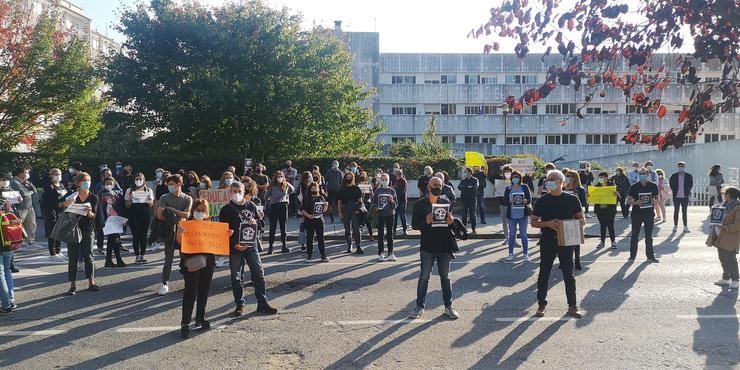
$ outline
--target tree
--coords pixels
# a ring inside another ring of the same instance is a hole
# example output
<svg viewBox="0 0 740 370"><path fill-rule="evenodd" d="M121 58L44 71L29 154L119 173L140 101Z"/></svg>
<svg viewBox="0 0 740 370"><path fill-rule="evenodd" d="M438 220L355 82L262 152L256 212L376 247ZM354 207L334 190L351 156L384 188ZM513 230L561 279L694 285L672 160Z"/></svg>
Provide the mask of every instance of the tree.
<svg viewBox="0 0 740 370"><path fill-rule="evenodd" d="M11 151L20 141L56 156L65 155L71 146L84 144L94 137L100 126L100 115L105 105L95 94L95 89L99 84L89 60L89 50L85 41L57 30L55 9L43 11L34 27L30 23L26 12L16 1L0 0L0 151Z"/></svg>
<svg viewBox="0 0 740 370"><path fill-rule="evenodd" d="M729 0L648 0L640 1L636 12L627 4L604 0L578 0L572 8L558 11L560 0L508 0L491 9L489 21L468 35L477 38L494 34L516 40L515 52L521 59L527 56L530 44L537 43L547 48L542 60L543 64L554 48L563 56L562 66L550 65L546 81L541 87L526 91L519 97L507 96L506 101L515 111L546 97L559 85L580 89L585 80L588 90L585 100L573 115L583 119L583 108L594 100L596 94L603 98L606 88L616 88L624 93L626 100L662 118L669 109L661 102L660 93L672 82L693 85L689 107L678 107L678 127L663 133L647 134L640 132L639 124L632 125L623 140L629 143L643 143L656 145L662 150L671 145L679 148L688 139L702 133L703 124L715 118L718 113L730 112L740 107L738 94L740 63L738 52L740 48L740 10L737 1ZM680 48L684 42L682 30L687 27L693 39L695 51L692 56L676 54L674 63L659 63L653 60L654 54L662 48ZM715 82L701 81L697 76L697 65L705 62L716 62L722 64L722 78ZM624 74L617 71L614 64L624 58L634 72ZM484 45L485 54L499 49L499 42Z"/></svg>
<svg viewBox="0 0 740 370"><path fill-rule="evenodd" d="M301 17L272 9L260 1L249 1L242 5L232 4L210 9L190 0L179 6L173 0L152 0L150 5L124 11L120 31L128 38L123 47L127 51L114 57L106 67L106 81L111 85L110 98L137 118L133 130L146 128L151 135L146 144L169 152L202 155L226 150L259 158L352 154L365 155L374 154L379 147L375 140L379 126L367 127L373 118L371 110L358 106L371 94L351 78L351 55L346 46L330 31L319 28L304 32L300 30Z"/></svg>
<svg viewBox="0 0 740 370"><path fill-rule="evenodd" d="M390 155L396 157L411 157L429 159L449 159L454 157L451 149L448 144L443 143L442 139L437 132L437 120L435 115L432 115L429 120L427 128L422 136L422 140L419 144L411 141L401 141L390 145L389 150Z"/></svg>

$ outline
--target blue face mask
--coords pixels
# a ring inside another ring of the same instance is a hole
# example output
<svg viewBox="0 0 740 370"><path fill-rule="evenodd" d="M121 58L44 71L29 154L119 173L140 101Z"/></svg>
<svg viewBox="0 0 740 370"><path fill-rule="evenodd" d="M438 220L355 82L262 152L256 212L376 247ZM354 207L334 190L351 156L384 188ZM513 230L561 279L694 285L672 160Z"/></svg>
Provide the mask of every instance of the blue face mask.
<svg viewBox="0 0 740 370"><path fill-rule="evenodd" d="M178 188L178 187L173 185L168 185L168 190L169 192L175 194Z"/></svg>
<svg viewBox="0 0 740 370"><path fill-rule="evenodd" d="M84 190L88 190L90 187L90 181L84 181L80 183L80 188Z"/></svg>
<svg viewBox="0 0 740 370"><path fill-rule="evenodd" d="M682 173L686 170L685 169L684 167L678 167L678 172Z"/></svg>
<svg viewBox="0 0 740 370"><path fill-rule="evenodd" d="M554 181L547 181L546 184L547 189L551 191L555 190L557 187L557 183Z"/></svg>
<svg viewBox="0 0 740 370"><path fill-rule="evenodd" d="M520 178L516 177L513 177L511 180L512 184L519 184L520 182Z"/></svg>
<svg viewBox="0 0 740 370"><path fill-rule="evenodd" d="M639 180L644 182L648 180L648 175L644 174L640 174L639 176Z"/></svg>

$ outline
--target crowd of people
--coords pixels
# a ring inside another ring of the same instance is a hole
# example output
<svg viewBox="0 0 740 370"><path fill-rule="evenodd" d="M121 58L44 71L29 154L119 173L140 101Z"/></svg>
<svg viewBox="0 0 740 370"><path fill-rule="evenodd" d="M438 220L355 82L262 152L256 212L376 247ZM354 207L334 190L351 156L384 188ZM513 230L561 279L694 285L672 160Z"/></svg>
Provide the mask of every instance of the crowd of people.
<svg viewBox="0 0 740 370"><path fill-rule="evenodd" d="M324 239L326 221L343 223L346 253L364 254L369 242L377 242L377 261L395 261L394 238L412 228L420 232L421 273L418 282L416 306L411 317L423 315L428 282L435 262L440 276L446 315L454 319L460 317L453 307L450 264L458 247L453 229L468 228L474 236L479 224L486 224L485 190L498 179L507 181L505 193L494 195L508 252L503 262L515 263L515 250L520 247L523 262L530 262L528 227L539 229L540 265L537 316L544 316L549 277L555 258L559 258L571 317L582 317L576 302L574 270L580 270L580 244L558 245L557 233L563 220L592 218L591 207L600 227L599 249L608 246L617 249L614 224L619 204L623 218L631 217L630 262L636 259L643 227L647 260L656 263L652 237L655 222L667 222L666 202L673 202L673 232L678 231L680 214L684 233L690 232L687 221L687 209L695 181L681 161L669 178L650 161L613 171L592 171L588 162L576 169L559 168L548 162L540 179L505 164L492 177L481 167L463 168L457 192L446 171L436 173L428 165L417 181L420 199L414 204L410 226L407 222L409 183L399 163L388 169L363 170L355 161L342 169L336 160L324 175L317 165L302 173L286 160L285 167L270 174L262 163L244 170L240 177L233 165L222 173L217 185L206 175L199 176L195 171L156 169L151 183L143 173L134 173L132 166L118 163L111 169L106 163L99 166L94 176L84 171L81 162L72 162L65 173L55 167L47 172L41 192L32 182L29 167L0 173L0 207L22 221L26 248L36 245L36 216L42 216L50 260L68 262L69 296L77 295L78 264L83 264L89 292L97 290L93 252L105 255L105 268L125 268L121 233L105 232L107 222L114 217L125 217L133 239L134 264L145 264L147 250L164 248L164 263L158 295L168 294L175 251L179 248L180 220L212 220L209 203L200 192L218 188L227 191L230 201L219 210L217 221L229 224L229 256L180 253L180 271L184 277L182 335L187 338L194 304L197 300L196 326L210 328L205 316L209 287L215 268L223 267L228 260L236 317L244 314L243 284L254 283L258 312L271 315L278 311L268 303L261 253L274 254L278 226L280 253L292 253L287 241L288 218L299 217L298 243L307 263L314 262L314 244L322 262L330 262ZM738 288L737 252L740 241L740 219L737 215L738 188L725 186L719 164L709 169L710 207L720 202L726 211L723 224L711 229L707 244L717 247L723 271L722 279L716 283ZM17 272L12 250L0 247L0 299L2 314L15 310L12 272ZM613 186L617 204L589 204L588 186ZM69 217L63 214L73 206L77 211L75 240L65 241L53 238ZM263 248L261 234L267 229L267 247ZM62 241L66 243L68 256L62 255ZM248 267L250 280L243 274ZM459 208L460 219L453 217Z"/></svg>

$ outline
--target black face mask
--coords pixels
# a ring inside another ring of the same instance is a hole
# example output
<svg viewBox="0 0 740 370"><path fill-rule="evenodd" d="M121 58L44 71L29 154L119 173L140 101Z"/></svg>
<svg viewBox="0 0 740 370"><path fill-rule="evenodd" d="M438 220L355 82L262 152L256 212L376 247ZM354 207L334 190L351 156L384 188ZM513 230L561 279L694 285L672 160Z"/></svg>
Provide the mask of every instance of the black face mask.
<svg viewBox="0 0 740 370"><path fill-rule="evenodd" d="M437 196L441 195L443 189L434 187L430 189L431 194Z"/></svg>

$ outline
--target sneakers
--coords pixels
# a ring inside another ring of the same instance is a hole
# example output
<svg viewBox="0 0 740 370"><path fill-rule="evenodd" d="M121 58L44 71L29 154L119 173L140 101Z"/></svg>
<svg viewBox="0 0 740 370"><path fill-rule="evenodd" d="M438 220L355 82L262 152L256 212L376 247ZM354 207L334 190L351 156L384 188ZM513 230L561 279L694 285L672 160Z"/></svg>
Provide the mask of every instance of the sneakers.
<svg viewBox="0 0 740 370"><path fill-rule="evenodd" d="M663 221L662 220L662 218L658 216L658 217L655 218L655 222Z"/></svg>
<svg viewBox="0 0 740 370"><path fill-rule="evenodd" d="M585 216L587 218L592 218L593 216L592 214L588 213L586 213Z"/></svg>
<svg viewBox="0 0 740 370"><path fill-rule="evenodd" d="M599 243L596 247L596 249L600 249L604 247L604 243L603 241Z"/></svg>
<svg viewBox="0 0 740 370"><path fill-rule="evenodd" d="M576 305L572 305L568 307L567 315L578 319L579 319L583 317L582 313L581 313Z"/></svg>
<svg viewBox="0 0 740 370"><path fill-rule="evenodd" d="M358 245L357 245L355 250L355 254L359 254L360 255L364 254L364 252L360 246Z"/></svg>
<svg viewBox="0 0 740 370"><path fill-rule="evenodd" d="M242 316L243 312L244 311L243 306L238 306L233 313L234 318L235 317L239 317Z"/></svg>
<svg viewBox="0 0 740 370"><path fill-rule="evenodd" d="M12 313L12 309L10 308L1 308L0 310L0 314L8 314Z"/></svg>
<svg viewBox="0 0 740 370"><path fill-rule="evenodd" d="M377 261L380 262L385 262L386 259L385 258L381 253L379 256L378 254Z"/></svg>
<svg viewBox="0 0 740 370"><path fill-rule="evenodd" d="M222 256L221 256L216 260L216 264L215 264L217 268L223 268L225 264L225 258Z"/></svg>
<svg viewBox="0 0 740 370"><path fill-rule="evenodd" d="M180 332L182 340L183 339L188 339L190 334L190 332L189 325L182 325L181 328Z"/></svg>
<svg viewBox="0 0 740 370"><path fill-rule="evenodd" d="M545 316L546 304L540 303L538 303L538 307L536 312L535 315L537 317L543 317Z"/></svg>
<svg viewBox="0 0 740 370"><path fill-rule="evenodd" d="M508 263L512 263L514 258L514 255L513 254L509 254L505 259L505 262Z"/></svg>
<svg viewBox="0 0 740 370"><path fill-rule="evenodd" d="M98 254L101 255L105 255L106 253L104 249L100 248L98 248L97 251Z"/></svg>
<svg viewBox="0 0 740 370"><path fill-rule="evenodd" d="M730 283L730 288L735 289L736 289L740 288L740 281L735 280Z"/></svg>
<svg viewBox="0 0 740 370"><path fill-rule="evenodd" d="M656 258L648 258L648 261L652 263L659 263L659 260Z"/></svg>
<svg viewBox="0 0 740 370"><path fill-rule="evenodd" d="M421 317L424 313L425 312L424 307L418 306L414 308L409 316L409 318L413 319L417 319Z"/></svg>
<svg viewBox="0 0 740 370"><path fill-rule="evenodd" d="M307 257L304 261L304 263L308 264L312 263L312 261L310 257L308 259Z"/></svg>
<svg viewBox="0 0 740 370"><path fill-rule="evenodd" d="M675 224L672 230L673 232L677 232L678 228L677 224L676 226Z"/></svg>
<svg viewBox="0 0 740 370"><path fill-rule="evenodd" d="M455 320L459 318L459 316L458 312L454 310L451 306L447 306L445 309L444 315L453 320Z"/></svg>
<svg viewBox="0 0 740 370"><path fill-rule="evenodd" d="M728 286L732 283L731 282L730 280L726 280L722 279L717 281L713 284L720 286Z"/></svg>
<svg viewBox="0 0 740 370"><path fill-rule="evenodd" d="M59 253L58 254L52 255L48 258L51 260L57 262L66 262L67 260L67 259L63 254Z"/></svg>
<svg viewBox="0 0 740 370"><path fill-rule="evenodd" d="M394 262L397 261L397 260L396 256L392 253L391 253L386 257L386 261L387 260Z"/></svg>
<svg viewBox="0 0 740 370"><path fill-rule="evenodd" d="M267 303L260 305L257 306L256 312L266 315L273 315L277 314L277 309L276 309L272 307Z"/></svg>
<svg viewBox="0 0 740 370"><path fill-rule="evenodd" d="M525 263L529 263L530 261L529 255L527 254L526 253L523 257Z"/></svg>
<svg viewBox="0 0 740 370"><path fill-rule="evenodd" d="M288 248L284 245L283 244L281 251L281 253L286 254L290 253L291 252L289 248Z"/></svg>
<svg viewBox="0 0 740 370"><path fill-rule="evenodd" d="M325 257L322 257L320 261L323 262L330 262L330 259L328 257L324 256Z"/></svg>
<svg viewBox="0 0 740 370"><path fill-rule="evenodd" d="M686 233L690 233L690 231L688 227L684 227L683 232Z"/></svg>
<svg viewBox="0 0 740 370"><path fill-rule="evenodd" d="M211 327L210 322L202 319L200 320L196 320L196 326L199 327L204 330L209 330Z"/></svg>
<svg viewBox="0 0 740 370"><path fill-rule="evenodd" d="M612 241L614 240L610 241L610 245L611 249L617 249L616 241Z"/></svg>
<svg viewBox="0 0 740 370"><path fill-rule="evenodd" d="M167 284L162 284L158 292L158 295L162 296L167 294L169 291L169 289Z"/></svg>

